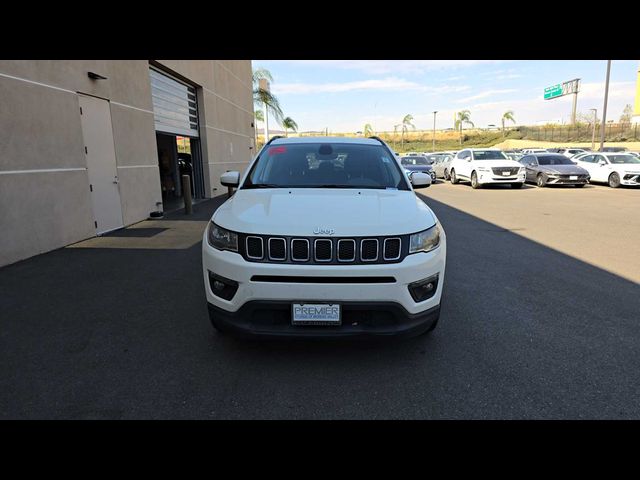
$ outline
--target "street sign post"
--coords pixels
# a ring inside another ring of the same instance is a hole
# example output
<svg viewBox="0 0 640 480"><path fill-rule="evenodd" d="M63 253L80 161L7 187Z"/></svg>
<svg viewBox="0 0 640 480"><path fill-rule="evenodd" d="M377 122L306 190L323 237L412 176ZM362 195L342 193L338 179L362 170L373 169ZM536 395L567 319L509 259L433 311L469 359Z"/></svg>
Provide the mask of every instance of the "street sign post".
<svg viewBox="0 0 640 480"><path fill-rule="evenodd" d="M560 84L556 84L556 85L544 88L544 98L545 100L555 98L563 95L562 89L562 85Z"/></svg>
<svg viewBox="0 0 640 480"><path fill-rule="evenodd" d="M544 99L547 100L561 97L565 95L572 94L574 95L573 102L571 119L571 123L575 125L577 98L579 87L580 78L575 79L551 86L544 89Z"/></svg>

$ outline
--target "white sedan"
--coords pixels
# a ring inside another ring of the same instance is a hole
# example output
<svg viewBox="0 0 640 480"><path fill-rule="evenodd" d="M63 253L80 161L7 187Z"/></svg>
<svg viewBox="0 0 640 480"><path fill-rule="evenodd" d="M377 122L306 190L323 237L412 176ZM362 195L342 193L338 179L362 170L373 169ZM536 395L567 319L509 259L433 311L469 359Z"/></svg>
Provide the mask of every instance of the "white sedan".
<svg viewBox="0 0 640 480"><path fill-rule="evenodd" d="M621 185L636 186L640 186L640 159L628 153L612 152L586 152L588 153L578 155L572 158L575 163L581 167L585 168L590 174L590 182L595 183L606 183L611 187L616 188Z"/></svg>

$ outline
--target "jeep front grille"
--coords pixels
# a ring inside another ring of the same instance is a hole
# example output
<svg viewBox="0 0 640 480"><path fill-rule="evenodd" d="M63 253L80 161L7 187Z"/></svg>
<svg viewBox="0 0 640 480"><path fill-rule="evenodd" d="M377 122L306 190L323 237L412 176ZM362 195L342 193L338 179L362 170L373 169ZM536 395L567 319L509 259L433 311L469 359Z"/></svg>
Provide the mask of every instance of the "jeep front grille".
<svg viewBox="0 0 640 480"><path fill-rule="evenodd" d="M318 264L329 265L399 263L408 255L409 235L405 235L389 237L352 237L346 238L320 237L296 237L244 234L239 234L239 252L247 261L267 263Z"/></svg>

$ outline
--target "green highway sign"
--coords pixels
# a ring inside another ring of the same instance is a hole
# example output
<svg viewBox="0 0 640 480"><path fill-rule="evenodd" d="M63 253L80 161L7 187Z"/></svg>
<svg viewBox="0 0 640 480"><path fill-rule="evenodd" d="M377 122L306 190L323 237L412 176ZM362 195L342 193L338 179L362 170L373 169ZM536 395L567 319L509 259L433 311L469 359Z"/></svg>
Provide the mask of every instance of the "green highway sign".
<svg viewBox="0 0 640 480"><path fill-rule="evenodd" d="M562 85L560 84L556 84L556 85L544 88L544 99L552 99L557 97L562 96L563 92L562 91Z"/></svg>

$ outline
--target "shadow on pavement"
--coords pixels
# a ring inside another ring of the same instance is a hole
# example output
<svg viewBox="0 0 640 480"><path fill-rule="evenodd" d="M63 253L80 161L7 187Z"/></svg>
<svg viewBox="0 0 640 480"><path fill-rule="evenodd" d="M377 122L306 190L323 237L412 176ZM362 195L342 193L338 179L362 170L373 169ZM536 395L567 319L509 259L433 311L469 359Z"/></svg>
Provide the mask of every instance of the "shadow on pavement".
<svg viewBox="0 0 640 480"><path fill-rule="evenodd" d="M447 232L448 260L440 326L428 336L384 342L248 342L217 334L209 324L203 288L200 244L184 250L61 249L0 269L0 418L613 418L640 418L640 358L637 354L640 341L640 286L439 202L421 196L436 213ZM207 220L221 199L199 204L196 214Z"/></svg>

